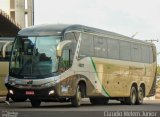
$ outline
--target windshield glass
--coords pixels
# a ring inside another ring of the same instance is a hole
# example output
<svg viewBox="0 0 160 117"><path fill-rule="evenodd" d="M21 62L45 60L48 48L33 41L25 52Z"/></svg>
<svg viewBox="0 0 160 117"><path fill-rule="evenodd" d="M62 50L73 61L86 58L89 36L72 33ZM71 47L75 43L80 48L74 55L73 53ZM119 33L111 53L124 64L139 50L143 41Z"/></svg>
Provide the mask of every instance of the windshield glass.
<svg viewBox="0 0 160 117"><path fill-rule="evenodd" d="M56 50L57 46L60 41L61 37L57 36L46 36L42 37L17 37L14 44L11 58L10 71L12 74L21 75L43 75L52 73L57 71L58 67L58 61L56 55Z"/></svg>

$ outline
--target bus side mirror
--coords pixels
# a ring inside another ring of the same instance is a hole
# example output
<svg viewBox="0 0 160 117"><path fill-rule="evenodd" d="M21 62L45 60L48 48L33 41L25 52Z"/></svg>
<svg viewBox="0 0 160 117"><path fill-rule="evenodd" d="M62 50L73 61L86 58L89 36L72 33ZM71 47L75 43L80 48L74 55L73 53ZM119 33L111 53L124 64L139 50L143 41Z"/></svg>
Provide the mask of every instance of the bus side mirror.
<svg viewBox="0 0 160 117"><path fill-rule="evenodd" d="M65 45L66 45L72 42L71 40L66 40L61 42L60 42L57 47L57 57L61 57L62 55L62 51Z"/></svg>
<svg viewBox="0 0 160 117"><path fill-rule="evenodd" d="M2 52L2 57L5 58L6 56L6 50L8 45L13 43L10 41L9 41L7 42L3 45Z"/></svg>

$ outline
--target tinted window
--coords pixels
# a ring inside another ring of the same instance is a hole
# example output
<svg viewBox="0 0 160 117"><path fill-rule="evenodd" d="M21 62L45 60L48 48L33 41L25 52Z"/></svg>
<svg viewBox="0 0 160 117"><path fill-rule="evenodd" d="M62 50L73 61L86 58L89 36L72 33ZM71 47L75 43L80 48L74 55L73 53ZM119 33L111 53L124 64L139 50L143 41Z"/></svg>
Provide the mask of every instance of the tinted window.
<svg viewBox="0 0 160 117"><path fill-rule="evenodd" d="M94 56L97 57L107 58L107 39L101 37L95 36L94 37Z"/></svg>
<svg viewBox="0 0 160 117"><path fill-rule="evenodd" d="M108 45L107 43L108 47L108 58L115 59L119 59L119 41L117 40L112 39L108 39L107 41Z"/></svg>
<svg viewBox="0 0 160 117"><path fill-rule="evenodd" d="M150 61L149 60L150 63L154 62L153 58L154 54L153 53L154 49L151 48L153 47L149 47L149 51ZM155 57L156 59L156 54Z"/></svg>
<svg viewBox="0 0 160 117"><path fill-rule="evenodd" d="M133 44L132 42L131 47L131 58L132 56L131 60L137 62L141 62L141 53L142 55L141 50L141 46L138 44Z"/></svg>
<svg viewBox="0 0 160 117"><path fill-rule="evenodd" d="M65 36L65 40L71 40L72 42L69 47L70 51L70 57L71 61L73 60L75 53L77 45L77 44L79 37L79 33L75 32L69 32L71 33L67 33ZM71 62L71 63L72 63L73 62Z"/></svg>
<svg viewBox="0 0 160 117"><path fill-rule="evenodd" d="M150 50L148 46L142 45L142 62L147 63L151 62L150 61L150 56L149 53L150 55Z"/></svg>
<svg viewBox="0 0 160 117"><path fill-rule="evenodd" d="M123 60L131 60L131 55L130 46L130 42L120 41L120 59Z"/></svg>
<svg viewBox="0 0 160 117"><path fill-rule="evenodd" d="M93 36L88 34L82 34L81 40L82 38L81 42L79 54L80 59L81 58L85 57L90 56L92 57L94 53L93 50Z"/></svg>

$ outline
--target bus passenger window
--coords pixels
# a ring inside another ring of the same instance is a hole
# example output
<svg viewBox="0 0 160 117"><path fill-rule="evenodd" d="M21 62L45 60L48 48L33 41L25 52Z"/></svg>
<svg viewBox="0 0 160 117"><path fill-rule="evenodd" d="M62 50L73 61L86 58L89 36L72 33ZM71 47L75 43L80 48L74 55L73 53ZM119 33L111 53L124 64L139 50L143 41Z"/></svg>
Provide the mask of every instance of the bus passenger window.
<svg viewBox="0 0 160 117"><path fill-rule="evenodd" d="M141 48L140 44L136 44L132 43L131 46L131 57L132 61L137 62L142 62L141 58L142 52L141 53Z"/></svg>
<svg viewBox="0 0 160 117"><path fill-rule="evenodd" d="M76 32L70 32L65 34L65 39L67 40L71 40L72 42L70 45L69 50L70 48L70 61L71 59L70 64L72 64L74 57L77 45L77 42L79 38L80 33Z"/></svg>
<svg viewBox="0 0 160 117"><path fill-rule="evenodd" d="M113 59L117 59L118 61L119 57L119 52L120 54L119 49L120 51L119 46L119 41L117 40L112 39L108 39L107 41L108 47L108 58Z"/></svg>
<svg viewBox="0 0 160 117"><path fill-rule="evenodd" d="M62 72L69 68L70 66L70 50L63 50L62 55L60 62L60 67L59 65L60 68L61 73Z"/></svg>
<svg viewBox="0 0 160 117"><path fill-rule="evenodd" d="M79 56L80 59L87 57L91 57L94 56L93 45L93 35L87 34L82 34L82 38L80 47Z"/></svg>

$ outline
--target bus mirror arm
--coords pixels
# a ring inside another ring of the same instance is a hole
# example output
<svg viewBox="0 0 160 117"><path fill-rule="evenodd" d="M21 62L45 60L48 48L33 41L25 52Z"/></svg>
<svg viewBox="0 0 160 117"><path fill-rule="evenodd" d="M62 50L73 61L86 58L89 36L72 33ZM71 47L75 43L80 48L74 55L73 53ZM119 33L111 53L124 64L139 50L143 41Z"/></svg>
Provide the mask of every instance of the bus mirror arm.
<svg viewBox="0 0 160 117"><path fill-rule="evenodd" d="M61 57L62 55L62 51L65 45L66 45L72 42L71 40L66 40L61 42L60 42L57 47L57 57Z"/></svg>
<svg viewBox="0 0 160 117"><path fill-rule="evenodd" d="M80 60L80 57L78 56L75 58L78 60Z"/></svg>

